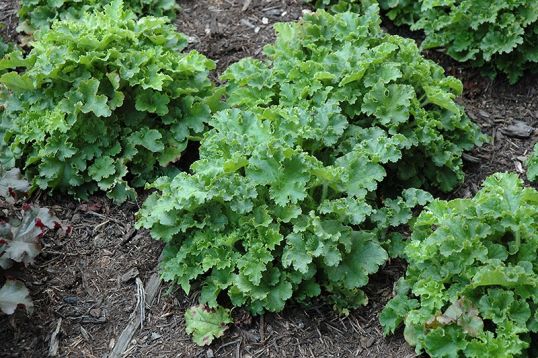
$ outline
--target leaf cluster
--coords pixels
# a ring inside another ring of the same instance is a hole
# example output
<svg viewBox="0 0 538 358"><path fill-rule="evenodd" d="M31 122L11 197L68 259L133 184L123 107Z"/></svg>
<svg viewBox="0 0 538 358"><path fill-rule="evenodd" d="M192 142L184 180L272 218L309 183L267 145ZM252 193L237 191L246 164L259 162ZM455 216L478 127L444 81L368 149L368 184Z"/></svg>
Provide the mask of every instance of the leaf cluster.
<svg viewBox="0 0 538 358"><path fill-rule="evenodd" d="M56 22L50 31L38 33L29 56L9 56L0 61L0 68L19 68L21 72L9 72L0 77L0 81L10 89L13 95L7 99L2 121L3 140L25 168L26 173L39 188L59 189L83 198L100 189L119 203L134 195L133 187L143 186L147 181L161 175L168 164L178 160L191 137L204 131L212 102L208 96L215 93L207 72L214 68L214 63L195 51L181 53L187 42L165 18L146 17L136 20L132 11L124 10L121 1L114 1L101 12L83 15L80 20Z"/></svg>
<svg viewBox="0 0 538 358"><path fill-rule="evenodd" d="M9 43L4 42L2 38L0 38L0 58L5 56L8 53L14 50L13 45Z"/></svg>
<svg viewBox="0 0 538 358"><path fill-rule="evenodd" d="M4 57L5 56L10 55L16 52L16 47L12 43L8 43L4 42L2 38L0 36L0 59ZM1 84L0 85L0 111L1 111L3 107L5 87ZM0 75L3 75L7 70L4 68L0 68Z"/></svg>
<svg viewBox="0 0 538 358"><path fill-rule="evenodd" d="M423 49L445 48L448 55L460 62L467 62L477 67L483 67L493 75L498 71L507 75L511 83L516 83L526 69L536 70L538 61L538 2L525 0L498 0L494 1L480 0L445 0L441 1L421 0L417 1L405 0L380 0L380 4L387 12L387 16L398 24L409 24L412 30L422 30L426 34L422 45Z"/></svg>
<svg viewBox="0 0 538 358"><path fill-rule="evenodd" d="M436 200L429 204L414 224L412 237L404 251L409 264L406 276L397 283L395 297L387 304L380 317L386 333L393 332L401 323L405 325L404 335L407 341L419 352L424 350L433 357L512 357L535 356L531 353L538 328L538 270L536 266L538 250L538 192L531 188L523 188L523 183L515 174L499 173L486 179L481 190L472 199L458 199L450 201Z"/></svg>
<svg viewBox="0 0 538 358"><path fill-rule="evenodd" d="M366 5L370 5L374 3L377 3L376 0L303 0L307 3L311 3L316 8L322 9L326 9L332 12L338 12L353 11L360 12L362 8Z"/></svg>
<svg viewBox="0 0 538 358"><path fill-rule="evenodd" d="M19 210L17 204L29 188L29 183L22 178L18 169L5 170L0 164L0 199L3 203L2 207L4 214L0 214L0 274L0 311L9 314L13 314L19 305L24 306L29 313L33 309L33 303L29 296L29 291L21 281L3 277L6 270L10 269L15 264L22 264L26 266L32 263L42 249L41 238L48 230L60 228L61 224L58 219L50 213L48 209L32 207L26 204Z"/></svg>
<svg viewBox="0 0 538 358"><path fill-rule="evenodd" d="M225 332L227 328L227 324L231 323L230 314L229 310L222 307L211 309L202 305L198 305L190 308L186 311L185 316L186 332L193 335L193 341L200 346L209 345L214 339L222 336Z"/></svg>
<svg viewBox="0 0 538 358"><path fill-rule="evenodd" d="M37 30L49 28L54 20L77 20L81 19L84 13L98 10L102 10L103 6L113 2L111 0L21 0L19 12L20 24L18 30L28 33L32 33ZM130 10L138 16L165 16L171 19L175 18L178 7L175 0L124 0L125 8Z"/></svg>
<svg viewBox="0 0 538 358"><path fill-rule="evenodd" d="M15 164L13 154L9 148L6 144L2 139L6 132L6 130L9 125L5 119L3 118L2 113L4 111L6 99L9 95L8 89L0 82L0 165L5 169L9 168L13 168ZM5 43L0 37L0 59L6 56L19 56L20 52L17 52L14 45L10 43ZM7 72L8 70L4 68L0 68L0 76Z"/></svg>
<svg viewBox="0 0 538 358"><path fill-rule="evenodd" d="M406 143L400 146L402 157L397 164L389 167L399 181L415 187L439 188L447 192L463 179L461 154L486 140L475 124L470 121L455 100L462 93L463 87L460 81L444 74L443 68L422 57L413 41L384 33L381 29L377 5L363 6L363 16L348 12L331 16L320 9L317 15L307 16L304 25L276 24L277 36L276 44L265 47L267 61L244 59L231 66L221 78L228 81L229 104L234 107L263 109L276 105L283 107L315 108L328 103L334 103L347 122L343 131L346 136L357 128L378 128L391 137L397 134L406 137ZM345 153L354 146L353 140L345 140L342 145L335 138L335 152ZM327 22L336 27L329 30Z"/></svg>
<svg viewBox="0 0 538 358"><path fill-rule="evenodd" d="M414 42L381 32L377 5L365 8L362 16L354 13L331 15L323 11L308 15L298 23L277 24L277 41L265 49L266 60L245 59L231 66L221 78L226 81L228 109L215 114L211 121L212 129L205 134L200 146L200 159L191 166L191 172L160 179L148 187L158 189L148 198L138 216L138 226L150 229L153 237L167 243L162 269L163 279L179 284L186 293L194 287L200 289L200 303L216 309L222 302L246 307L256 314L266 311L281 311L289 300L304 302L324 291L336 307L342 310L364 304L367 298L360 289L388 258L386 241L393 229L411 220L413 207L426 204L432 196L418 189L404 189L414 185L433 186L448 190L461 180L461 153L481 141L482 137L453 99L461 93L461 83L453 77L445 77L440 67L421 57Z"/></svg>

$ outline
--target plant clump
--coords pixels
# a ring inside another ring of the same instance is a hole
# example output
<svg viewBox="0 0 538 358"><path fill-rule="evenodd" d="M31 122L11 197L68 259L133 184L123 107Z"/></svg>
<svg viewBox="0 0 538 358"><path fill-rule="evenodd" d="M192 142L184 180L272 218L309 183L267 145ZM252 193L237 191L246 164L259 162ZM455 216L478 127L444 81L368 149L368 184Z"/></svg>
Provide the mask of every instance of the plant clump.
<svg viewBox="0 0 538 358"><path fill-rule="evenodd" d="M83 15L80 20L55 22L50 31L38 33L29 56L0 59L0 67L16 68L23 71L5 73L0 79L13 93L7 98L0 129L3 139L34 184L41 188L59 189L84 199L99 189L119 203L135 195L133 188L143 186L147 181L165 173L166 167L180 158L189 140L204 131L212 102L213 87L207 73L214 68L214 63L195 51L182 52L188 42L165 18L145 17L137 20L132 12L123 9L122 2L115 0L102 11Z"/></svg>
<svg viewBox="0 0 538 358"><path fill-rule="evenodd" d="M48 29L55 20L77 20L82 18L85 13L102 9L104 5L110 4L113 0L65 0L61 1L41 0L21 0L19 11L20 24L18 30L28 33L32 33L37 30L42 29ZM138 16L165 16L171 19L175 18L178 7L175 0L124 0L125 7L133 12Z"/></svg>
<svg viewBox="0 0 538 358"><path fill-rule="evenodd" d="M398 24L409 24L412 30L423 30L426 36L422 44L423 49L444 48L449 56L460 62L467 62L476 67L483 67L491 74L498 72L506 74L512 84L523 76L525 70L536 70L538 61L538 2L525 0L503 0L493 1L461 0L433 1L421 0L417 1L405 0L380 0L380 4L387 12L387 16Z"/></svg>
<svg viewBox="0 0 538 358"><path fill-rule="evenodd" d="M362 15L351 13L332 15L322 11L306 16L300 22L276 25L277 41L265 49L266 60L245 59L231 66L221 78L227 81L227 109L214 115L210 123L212 127L201 140L200 159L191 166L191 172L161 178L148 187L157 189L147 200L138 215L138 226L150 229L153 237L167 243L161 277L178 284L187 294L194 286L200 289L200 303L214 310L223 305L244 306L256 315L266 311L280 312L289 300L304 302L323 293L342 312L366 303L367 299L361 289L386 261L391 247L389 239L400 237L393 229L407 223L413 216L412 208L426 204L432 196L413 186L434 187L449 190L461 180L461 153L484 140L483 136L454 101L463 88L458 80L444 75L442 68L423 58L413 41L385 34L381 29L377 6L364 7ZM195 332L197 337L205 337L205 332Z"/></svg>
<svg viewBox="0 0 538 358"><path fill-rule="evenodd" d="M538 330L538 269L536 264L538 249L538 192L532 188L525 188L516 174L498 173L486 179L481 190L472 199L436 200L427 206L414 224L411 240L405 248L405 257L409 264L406 274L395 286L396 296L387 304L380 317L385 333L392 333L401 323L405 326L404 335L408 343L416 347L417 354L423 351L434 357L515 357L536 356L536 334Z"/></svg>

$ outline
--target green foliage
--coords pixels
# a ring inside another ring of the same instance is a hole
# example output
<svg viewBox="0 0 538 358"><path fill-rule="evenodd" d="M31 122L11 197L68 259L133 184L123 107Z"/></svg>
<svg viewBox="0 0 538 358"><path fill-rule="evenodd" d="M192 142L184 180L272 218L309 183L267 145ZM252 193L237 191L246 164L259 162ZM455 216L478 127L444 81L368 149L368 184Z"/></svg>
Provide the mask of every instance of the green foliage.
<svg viewBox="0 0 538 358"><path fill-rule="evenodd" d="M378 210L376 218L369 218L377 204L374 190L386 174L382 164L394 159L384 155L394 149L398 140L391 141L377 130L364 130L361 134L364 138L348 155L336 155L331 164L325 164L314 156L313 148L309 148L307 142L324 150L330 149L321 142L324 135L313 118L326 116L328 134L335 129L342 117L330 113L334 106L328 105L315 112L297 109L269 109L262 115L236 109L221 112L214 117L211 130L202 141L200 160L192 165L193 174L181 173L174 178L162 178L150 187L160 190L148 198L139 214L138 225L152 229L153 236L168 243L162 268L164 280L178 282L186 293L190 291L191 281L203 279L201 302L217 308L217 296L225 291L235 306L248 306L252 312L280 311L292 296L300 300L319 295L322 288L339 298L344 295L352 300L343 306L365 304L365 297L358 289L368 283L368 274L376 272L388 257L379 240L385 228L397 225L411 215L410 208L415 206L422 191L407 191L406 199L394 200L392 207ZM376 146L378 140L385 146Z"/></svg>
<svg viewBox="0 0 538 358"><path fill-rule="evenodd" d="M0 38L0 57L2 57L13 50L13 45L4 42L2 38Z"/></svg>
<svg viewBox="0 0 538 358"><path fill-rule="evenodd" d="M429 204L419 217L414 225L412 237L404 251L409 263L406 276L396 284L396 296L387 304L380 317L385 333L393 332L403 322L405 326L404 334L407 341L419 352L423 350L433 357L527 357L527 349L532 345L538 331L538 256L538 192L531 188L523 188L523 183L515 174L499 173L486 179L482 189L473 199L458 199L450 201L437 200Z"/></svg>
<svg viewBox="0 0 538 358"><path fill-rule="evenodd" d="M101 10L103 6L112 2L112 0L20 0L19 18L21 22L18 30L31 33L38 29L49 28L53 21L58 20L76 20L81 19L84 13L96 10ZM125 8L130 10L138 16L166 16L172 19L175 17L178 7L175 0L124 0L124 4Z"/></svg>
<svg viewBox="0 0 538 358"><path fill-rule="evenodd" d="M532 153L531 154L527 162L527 174L528 180L534 182L538 181L538 143L537 143L534 148L534 152Z"/></svg>
<svg viewBox="0 0 538 358"><path fill-rule="evenodd" d="M366 4L370 4L374 3L374 0L313 0L303 0L307 3L312 3L314 7L324 9L328 9L334 12L356 11L360 11L361 7L356 3Z"/></svg>
<svg viewBox="0 0 538 358"><path fill-rule="evenodd" d="M13 154L6 144L2 139L4 136L8 127L10 126L7 120L2 116L9 93L8 89L0 82L0 165L5 169L15 167L14 158ZM0 37L0 59L5 58L10 60L7 61L16 62L21 58L22 54L20 51L17 51L15 46L10 43L4 43ZM7 72L7 66L0 65L0 77Z"/></svg>
<svg viewBox="0 0 538 358"><path fill-rule="evenodd" d="M400 181L413 186L438 187L447 192L463 179L461 153L484 141L476 125L471 122L454 99L461 94L463 85L455 77L446 77L441 67L423 58L412 40L386 34L381 30L377 6L366 7L362 18L352 13L343 13L332 16L322 11L315 15L307 16L303 25L279 24L275 27L279 37L274 45L266 47L265 52L269 60L265 62L253 59L245 59L231 66L221 78L228 81L229 104L233 106L267 108L276 104L283 107L317 108L324 104L334 104L336 112L343 116L334 132L324 132L324 117L320 117L319 131L324 134L327 148L334 143L336 153L345 154L355 145L354 132L366 128L380 129L388 138L406 137L397 146L402 156L397 165L387 165ZM340 132L350 139L339 141Z"/></svg>
<svg viewBox="0 0 538 358"><path fill-rule="evenodd" d="M203 132L210 112L208 95L214 91L207 72L214 68L214 63L197 52L181 53L187 42L164 18L147 17L135 20L132 12L123 10L120 0L115 1L102 12L84 15L80 20L56 22L50 31L38 33L31 52L26 58L16 61L6 58L0 61L0 67L24 68L23 73L11 72L0 77L0 81L12 90L13 94L7 101L2 121L4 140L24 165L27 174L38 187L63 190L82 198L98 190L106 191L108 196L119 203L134 195L133 187L138 187L162 172L167 165L179 159L190 137Z"/></svg>
<svg viewBox="0 0 538 358"><path fill-rule="evenodd" d="M202 305L198 305L188 309L185 314L186 328L186 332L193 335L193 341L200 346L209 345L214 339L222 336L227 328L227 324L231 323L230 311L221 307L215 309L211 309Z"/></svg>
<svg viewBox="0 0 538 358"><path fill-rule="evenodd" d="M200 146L200 159L191 166L191 173L180 173L174 178L161 178L148 187L158 189L146 201L138 216L138 227L150 228L154 238L167 242L166 255L162 265L162 278L178 283L187 294L194 283L201 283L200 303L216 309L226 296L234 306L244 306L254 313L282 310L289 300L306 301L325 292L334 305L342 311L366 303L366 297L360 289L388 258L387 249L397 252L384 240L393 228L407 223L415 206L426 204L432 196L418 189L403 190L410 185L438 186L448 190L462 178L460 153L483 139L453 99L461 92L461 82L444 75L440 67L422 58L413 42L381 32L377 6L365 8L364 15L345 13L332 16L322 11L305 17L300 23L278 24L276 44L266 47L267 62L247 59L231 66L222 78L227 81L228 109L214 115L211 122L212 129L205 134Z"/></svg>
<svg viewBox="0 0 538 358"><path fill-rule="evenodd" d="M33 303L29 296L29 291L21 281L4 278L4 271L10 268L15 263L21 263L26 266L32 263L42 249L41 238L48 230L61 227L59 220L50 213L48 209L40 208L33 208L28 205L23 205L22 210L18 210L19 198L29 189L29 183L22 178L18 169L5 170L0 164L0 198L3 210L0 214L0 311L12 315L19 305L24 306L28 312L32 311Z"/></svg>
<svg viewBox="0 0 538 358"><path fill-rule="evenodd" d="M14 45L10 43L5 43L0 36L0 59L7 55L11 56L15 56L19 54L21 52L16 52L16 49ZM3 99L5 95L5 90L4 86L0 83L0 110L2 109L4 100ZM6 70L5 66L1 66L0 69L0 75L3 75L6 71Z"/></svg>
<svg viewBox="0 0 538 358"><path fill-rule="evenodd" d="M510 82L515 83L522 75L525 70L530 69L536 70L538 61L538 2L525 0L498 0L494 1L480 0L445 0L441 1L421 0L416 1L406 0L380 0L380 4L387 12L387 16L392 19L398 24L409 24L413 30L423 30L426 36L421 46L426 49L442 47L446 49L447 54L458 61L470 63L475 66L502 72L508 76Z"/></svg>

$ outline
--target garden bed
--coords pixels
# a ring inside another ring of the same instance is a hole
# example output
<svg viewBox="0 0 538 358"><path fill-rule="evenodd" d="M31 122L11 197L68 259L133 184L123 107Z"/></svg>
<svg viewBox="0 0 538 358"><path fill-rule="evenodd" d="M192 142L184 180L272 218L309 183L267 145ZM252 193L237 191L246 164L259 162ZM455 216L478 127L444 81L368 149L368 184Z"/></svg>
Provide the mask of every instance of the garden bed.
<svg viewBox="0 0 538 358"><path fill-rule="evenodd" d="M145 284L156 269L162 245L150 238L147 232L134 230L134 214L142 201L116 206L100 196L82 204L66 198L53 197L37 194L36 201L53 209L61 219L74 227L70 237L47 237L45 250L36 263L23 273L36 306L33 315L28 317L21 311L13 316L1 316L0 328L1 355L11 357L43 357L48 354L51 335L61 321L58 336L59 356L86 357L102 357L108 354L135 311L137 303L136 276ZM246 312L234 311L235 323L223 338L216 341L208 348L198 348L184 331L183 312L196 301L196 291L189 298L167 285L162 286L141 330L137 331L126 355L134 357L292 357L413 357L415 352L405 342L401 333L384 339L377 315L391 295L393 282L403 274L403 265L396 261L390 263L371 279L366 291L369 297L369 305L341 318L327 306L320 303L307 307L289 307L282 313L252 318ZM484 178L497 171L515 171L523 174L523 161L538 138L536 134L522 139L505 129L519 121L538 129L538 79L527 77L515 86L509 86L503 78L493 81L480 77L476 71L464 68L436 53L428 54L443 64L447 71L464 81L465 94L461 101L468 113L493 139L491 144L485 145L466 156L465 164L466 180L450 197L469 197L475 194ZM262 46L275 39L271 24L281 21L295 21L307 7L299 0L196 0L179 2L182 10L176 22L179 30L189 36L191 46L216 61L219 72L238 59L248 56L261 57ZM0 4L0 20L8 25L0 31L3 37L15 39L15 3L3 0Z"/></svg>

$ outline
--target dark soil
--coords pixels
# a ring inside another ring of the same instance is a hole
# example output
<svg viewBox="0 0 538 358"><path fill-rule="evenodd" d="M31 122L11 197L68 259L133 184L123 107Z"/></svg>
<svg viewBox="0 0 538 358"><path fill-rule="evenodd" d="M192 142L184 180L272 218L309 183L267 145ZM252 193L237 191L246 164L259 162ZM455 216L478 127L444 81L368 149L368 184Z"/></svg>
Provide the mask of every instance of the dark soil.
<svg viewBox="0 0 538 358"><path fill-rule="evenodd" d="M191 47L203 53L210 58L217 61L217 73L220 73L232 63L244 57L261 57L263 46L273 41L275 36L272 25L276 22L294 21L302 16L302 10L307 8L302 0L185 0L179 2L182 9L176 22L180 31L189 36Z"/></svg>
<svg viewBox="0 0 538 358"><path fill-rule="evenodd" d="M134 214L138 208L137 202L115 207L106 199L96 198L86 203L78 203L69 199L34 197L37 202L52 208L65 223L72 225L73 231L70 237L51 235L45 239L46 247L36 263L24 272L35 304L35 312L29 317L22 311L11 317L0 317L0 357L44 357L48 354L50 338L60 319L59 357L106 357L137 307L137 290L134 275L145 283L155 270L162 246L150 238L147 232L134 230ZM196 301L196 294L188 297L167 285L162 287L153 306L146 311L147 317L144 327L136 333L125 356L132 357L414 357L414 352L405 342L401 333L384 339L378 320L378 313L391 295L393 281L402 275L402 263L392 262L372 278L367 293L370 299L369 305L353 312L349 317L340 317L320 301L309 307L289 307L282 313L253 318L241 311L235 312L237 319L225 336L208 348L196 347L184 330L183 312ZM538 129L538 78L529 76L516 86L510 86L501 79L493 82L482 78L472 70L463 70L450 61L442 60L446 70L464 80L466 93L461 101L468 113L495 141L468 155L465 166L466 180L452 196L466 197L475 193L486 176L497 171L523 171L525 157L538 137L536 133L527 138L515 138L503 134L503 129L518 119ZM183 9L177 21L178 29L190 37L192 47L218 61L219 72L231 63L246 56L261 56L262 47L274 39L271 23L298 19L304 7L300 0L255 0L243 11L244 0L193 0L179 2ZM0 36L13 38L16 19L13 14L14 2L0 0L0 21L7 21L9 31L1 30ZM133 269L137 270L129 280L122 280L122 276Z"/></svg>
<svg viewBox="0 0 538 358"><path fill-rule="evenodd" d="M8 42L17 42L17 35L16 28L18 24L18 18L17 14L18 8L18 1L14 0L0 0L0 37L3 41Z"/></svg>
<svg viewBox="0 0 538 358"><path fill-rule="evenodd" d="M29 318L21 311L9 319L5 317L0 318L0 335L4 357L43 357L47 355L50 334L61 317L60 351L62 356L101 356L107 352L110 339L117 336L124 327L136 305L134 279L122 283L121 276L131 269L136 268L141 279L145 282L156 266L161 249L159 244L133 229L134 213L138 208L136 204L127 204L120 207L112 206L108 201L98 198L87 203L79 204L69 201L44 198L42 205L50 207L66 225L72 226L72 234L68 237L51 236L45 239L45 247L37 262L26 271L26 282L34 300L35 311Z"/></svg>
<svg viewBox="0 0 538 358"><path fill-rule="evenodd" d="M502 79L491 81L482 79L477 76L472 80L465 80L466 92L462 100L468 114L490 137L491 142L471 152L473 162L467 161L465 167L466 176L465 181L460 188L453 193L452 197L465 197L472 196L479 189L482 182L486 177L496 172L505 172L510 171L517 172L524 180L526 169L525 162L534 145L538 140L538 76L529 75L514 86L510 86ZM518 137L506 132L507 127L515 124L519 121L533 128L534 132L527 137ZM479 163L472 163L477 159Z"/></svg>

